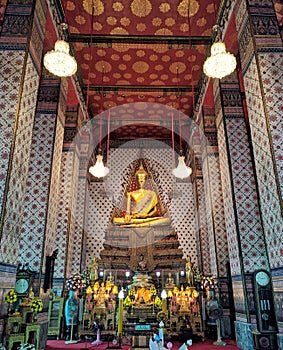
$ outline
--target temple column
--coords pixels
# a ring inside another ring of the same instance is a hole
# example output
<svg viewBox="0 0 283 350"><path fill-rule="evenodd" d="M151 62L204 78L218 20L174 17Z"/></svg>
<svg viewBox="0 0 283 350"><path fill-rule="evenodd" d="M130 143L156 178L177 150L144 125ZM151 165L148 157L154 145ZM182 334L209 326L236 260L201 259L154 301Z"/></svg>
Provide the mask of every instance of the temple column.
<svg viewBox="0 0 283 350"><path fill-rule="evenodd" d="M201 271L207 276L210 272L210 260L208 232L207 221L206 207L205 202L205 190L203 177L202 164L202 160L200 139L201 139L199 130L194 132L192 139L192 141L194 152L194 167L193 165L195 175L194 180L195 198L196 202L198 225L198 257L198 265Z"/></svg>
<svg viewBox="0 0 283 350"><path fill-rule="evenodd" d="M0 224L1 229L0 236L0 279L1 285L10 288L14 286L16 265L18 261L18 253L21 247L20 241L24 216L24 204L26 193L34 123L36 104L36 97L38 93L45 23L46 23L46 3L42 1L30 1L26 3L11 1L4 3L5 9L4 15L1 20L0 57L0 78L1 92L0 96L1 120L0 136L2 144L0 157L1 161L0 182L1 191L0 196L0 209L1 213ZM5 308L0 307L1 313L5 312Z"/></svg>
<svg viewBox="0 0 283 350"><path fill-rule="evenodd" d="M256 329L255 304L252 286L252 272L261 268L269 269L264 239L258 199L256 181L253 166L249 135L243 107L242 94L236 72L220 82L214 80L214 92L216 104L217 124L220 155L222 185L224 197L226 222L229 245L230 264L235 304L236 318L235 327L238 346L242 347L252 343L251 331Z"/></svg>
<svg viewBox="0 0 283 350"><path fill-rule="evenodd" d="M33 271L45 273L45 260L46 256L51 256L56 246L54 242L55 225L57 214L59 183L59 177L65 118L64 114L66 103L67 81L63 79L61 80L53 76L48 76L46 70L44 75L41 79L38 101L34 123L26 193L24 204L24 214L21 231L21 245L19 255L19 261L23 263L28 259L30 267ZM32 250L29 248L33 246Z"/></svg>
<svg viewBox="0 0 283 350"><path fill-rule="evenodd" d="M208 239L210 262L210 273L218 277L219 281L219 299L224 310L222 334L227 337L231 336L231 324L233 320L230 319L230 308L228 275L227 264L229 260L227 235L227 231L224 210L224 203L222 187L218 144L215 111L210 105L202 108L200 128L204 131L201 137L202 151L202 162L206 207L208 235Z"/></svg>
<svg viewBox="0 0 283 350"><path fill-rule="evenodd" d="M58 210L55 238L55 245L58 249L58 258L55 263L55 272L54 277L58 279L63 279L70 276L73 271L80 272L80 257L75 257L75 247L76 207L78 191L79 161L79 147L80 137L78 131L78 110L68 110L66 113L63 148L61 162L59 185Z"/></svg>
<svg viewBox="0 0 283 350"><path fill-rule="evenodd" d="M85 127L81 128L79 132L80 137L79 162L78 192L77 198L76 209L75 240L74 244L73 273L77 272L77 266L80 265L82 271L87 267L86 258L87 236L87 223L89 203L89 176L88 171L90 148L90 131L87 124Z"/></svg>
<svg viewBox="0 0 283 350"><path fill-rule="evenodd" d="M283 226L283 159L282 155L283 133L282 85L283 67L283 51L278 22L274 10L273 0L265 0L261 7L259 2L249 0L238 2L235 8L239 45L239 52L243 73L243 82L245 91L254 162L258 188L259 202L261 210L264 237L266 244L267 254L273 281L275 303L277 307L277 318L279 329L278 344L283 348L283 311L281 306L283 301L283 252L282 248Z"/></svg>
<svg viewBox="0 0 283 350"><path fill-rule="evenodd" d="M203 118L200 126L204 131L201 142L202 144L202 150L203 172L205 187L206 208L209 240L210 260L210 272L220 278L227 275L226 266L228 259L228 250L226 228L224 213L224 207L222 190L221 185L221 181L218 146L217 139L216 123L214 109L207 107L203 107Z"/></svg>

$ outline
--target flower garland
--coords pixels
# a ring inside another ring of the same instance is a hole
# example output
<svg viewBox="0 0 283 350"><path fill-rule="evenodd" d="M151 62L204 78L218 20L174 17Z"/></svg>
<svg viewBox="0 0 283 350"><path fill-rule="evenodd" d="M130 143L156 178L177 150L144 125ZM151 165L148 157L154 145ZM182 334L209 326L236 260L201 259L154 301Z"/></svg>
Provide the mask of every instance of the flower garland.
<svg viewBox="0 0 283 350"><path fill-rule="evenodd" d="M17 299L17 294L15 290L13 289L9 291L5 297L5 303L12 304L17 301L18 297Z"/></svg>
<svg viewBox="0 0 283 350"><path fill-rule="evenodd" d="M201 288L204 289L208 289L213 290L218 289L218 281L216 277L210 276L204 276L202 279L201 284Z"/></svg>
<svg viewBox="0 0 283 350"><path fill-rule="evenodd" d="M70 290L74 291L79 290L87 286L84 279L82 275L78 273L77 273L67 279L65 288L70 291Z"/></svg>
<svg viewBox="0 0 283 350"><path fill-rule="evenodd" d="M43 303L41 298L37 297L35 297L31 302L30 309L34 312L38 312L42 311L43 307Z"/></svg>

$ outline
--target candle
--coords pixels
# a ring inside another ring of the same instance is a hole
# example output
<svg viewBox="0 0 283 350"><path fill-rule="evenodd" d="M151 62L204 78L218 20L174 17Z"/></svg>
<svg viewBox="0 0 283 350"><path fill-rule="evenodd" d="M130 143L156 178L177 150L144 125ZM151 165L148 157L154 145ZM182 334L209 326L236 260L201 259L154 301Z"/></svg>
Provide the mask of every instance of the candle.
<svg viewBox="0 0 283 350"><path fill-rule="evenodd" d="M123 321L123 301L124 295L123 290L121 290L118 295L119 300L118 311L118 323L117 330L118 336L120 336L122 335Z"/></svg>

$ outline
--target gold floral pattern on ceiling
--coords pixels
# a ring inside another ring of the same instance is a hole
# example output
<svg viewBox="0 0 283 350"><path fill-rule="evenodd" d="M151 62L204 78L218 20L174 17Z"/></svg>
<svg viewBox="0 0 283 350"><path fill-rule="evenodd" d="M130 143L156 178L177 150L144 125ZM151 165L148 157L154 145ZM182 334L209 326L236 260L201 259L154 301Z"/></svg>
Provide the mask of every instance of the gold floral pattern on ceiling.
<svg viewBox="0 0 283 350"><path fill-rule="evenodd" d="M193 16L198 12L199 8L199 3L195 0L182 0L178 6L178 13L183 17L188 17L189 14L191 18ZM190 7L189 9L189 5L190 3Z"/></svg>
<svg viewBox="0 0 283 350"><path fill-rule="evenodd" d="M104 13L104 5L102 1L100 0L94 0L88 1L90 0L84 0L83 3L83 7L85 11L89 14L96 16L98 16Z"/></svg>
<svg viewBox="0 0 283 350"><path fill-rule="evenodd" d="M171 9L171 5L168 3L163 3L161 4L160 4L159 8L160 12L164 13L168 13Z"/></svg>
<svg viewBox="0 0 283 350"><path fill-rule="evenodd" d="M113 10L117 12L119 12L123 11L124 7L124 5L120 2L116 1L118 2L114 2L112 6Z"/></svg>
<svg viewBox="0 0 283 350"><path fill-rule="evenodd" d="M106 34L110 32L108 26L115 26L130 27L128 31L115 30L110 34L133 35L140 33L159 35L177 35L188 32L188 13L192 21L193 35L202 35L207 30L211 33L212 22L215 20L214 9L214 0L209 0L204 2L197 0L177 0L174 6L170 1L156 0L124 0L111 2L104 0L83 0L83 2L78 2L74 0L62 0L63 5L71 32L75 34L90 32L92 13L94 17L94 23L93 30L102 34ZM157 27L155 31L152 31L153 27ZM172 33L168 31L172 27ZM190 3L190 9L187 8Z"/></svg>
<svg viewBox="0 0 283 350"><path fill-rule="evenodd" d="M138 17L145 17L149 15L152 10L152 5L150 1L148 0L133 0L130 6L133 14Z"/></svg>
<svg viewBox="0 0 283 350"><path fill-rule="evenodd" d="M132 69L137 73L141 74L145 73L149 70L149 66L146 62L142 61L137 61L132 65Z"/></svg>
<svg viewBox="0 0 283 350"><path fill-rule="evenodd" d="M205 1L195 0L112 0L84 0L80 2L73 0L61 0L69 27L70 35L84 35L89 36L92 32L95 37L92 47L90 49L88 41L73 41L74 50L83 82L88 87L88 77L92 78L90 84L93 89L91 93L91 103L99 111L103 103L104 108L134 101L157 102L172 106L176 101L166 89L177 86L181 82L176 73L182 75L181 88L185 88L182 94L181 110L189 109L192 99L190 88L193 80L196 85L202 70L202 63L208 47L204 44L198 44L190 50L188 42L174 42L170 45L166 42L154 42L146 41L146 37L163 36L188 38L188 34L195 36L210 36L212 25L215 19L214 8L214 2L219 5L220 0L209 0ZM132 42L112 41L107 37L112 35L131 36L137 36L142 39ZM137 87L150 86L153 88L146 91L126 91L132 86ZM105 96L101 96L100 85L104 85L107 92ZM96 38L102 38L102 42L96 42ZM118 90L114 92L115 86L118 86ZM190 23L187 17L190 13ZM107 38L103 41L104 34ZM94 18L90 17L93 12Z"/></svg>

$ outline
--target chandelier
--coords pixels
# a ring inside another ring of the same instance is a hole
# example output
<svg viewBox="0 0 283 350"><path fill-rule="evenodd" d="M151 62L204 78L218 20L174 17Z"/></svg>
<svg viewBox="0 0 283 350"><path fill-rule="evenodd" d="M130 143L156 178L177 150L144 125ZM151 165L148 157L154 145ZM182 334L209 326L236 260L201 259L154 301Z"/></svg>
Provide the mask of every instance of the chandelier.
<svg viewBox="0 0 283 350"><path fill-rule="evenodd" d="M212 31L215 32L215 38L219 38L211 47L211 56L206 59L203 66L203 70L206 75L211 78L216 78L221 79L226 76L230 75L236 68L236 59L234 55L228 52L226 52L226 48L225 43L220 40L221 32L220 26L217 24L213 26ZM214 11L216 14L215 3L214 5Z"/></svg>
<svg viewBox="0 0 283 350"><path fill-rule="evenodd" d="M101 178L101 177L105 177L109 172L109 168L104 166L103 161L103 157L101 153L101 150L99 150L99 154L95 157L97 158L95 165L90 167L89 169L89 173L96 177Z"/></svg>
<svg viewBox="0 0 283 350"><path fill-rule="evenodd" d="M182 143L181 121L180 118L180 105L179 108L179 128L180 148L180 154L178 158L178 165L177 167L172 169L172 172L175 177L182 179L184 179L190 176L192 172L191 168L186 166L185 161L185 157L183 156ZM174 121L173 112L172 114L172 148L173 155L172 157L174 162Z"/></svg>
<svg viewBox="0 0 283 350"><path fill-rule="evenodd" d="M66 41L62 40L57 40L54 47L54 50L48 51L44 56L43 62L46 69L51 73L59 77L65 77L72 76L77 70L77 64L75 59L69 53L69 49L70 49L69 45Z"/></svg>
<svg viewBox="0 0 283 350"><path fill-rule="evenodd" d="M226 51L225 43L221 41L214 43L211 48L211 56L207 58L204 64L203 69L204 72L208 77L220 79L231 74L235 70L236 66L236 59L234 55Z"/></svg>
<svg viewBox="0 0 283 350"><path fill-rule="evenodd" d="M191 168L186 166L185 161L185 157L181 155L178 158L178 166L172 170L174 176L178 178L182 179L186 178L190 176L192 172L192 170Z"/></svg>

